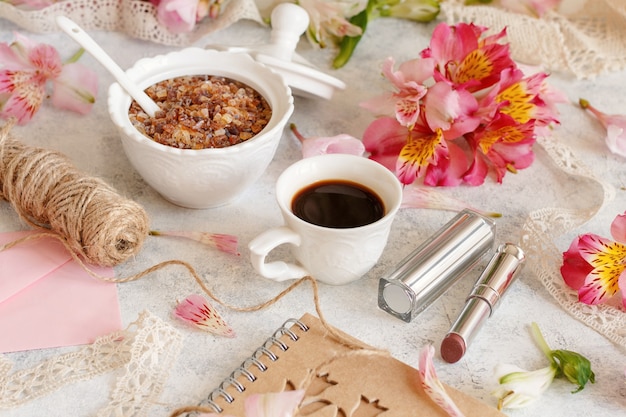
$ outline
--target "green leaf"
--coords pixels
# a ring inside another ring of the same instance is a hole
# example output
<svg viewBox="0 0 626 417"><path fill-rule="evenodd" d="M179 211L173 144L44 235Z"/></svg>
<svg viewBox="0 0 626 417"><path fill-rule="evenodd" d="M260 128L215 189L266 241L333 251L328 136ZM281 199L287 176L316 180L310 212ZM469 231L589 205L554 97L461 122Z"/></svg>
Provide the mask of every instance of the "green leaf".
<svg viewBox="0 0 626 417"><path fill-rule="evenodd" d="M368 3L365 9L351 18L350 23L354 24L362 29L362 34L354 37L346 36L341 39L339 46L339 52L333 62L333 67L336 69L343 67L348 62L366 30L368 22L370 19L371 13L377 0L368 0Z"/></svg>

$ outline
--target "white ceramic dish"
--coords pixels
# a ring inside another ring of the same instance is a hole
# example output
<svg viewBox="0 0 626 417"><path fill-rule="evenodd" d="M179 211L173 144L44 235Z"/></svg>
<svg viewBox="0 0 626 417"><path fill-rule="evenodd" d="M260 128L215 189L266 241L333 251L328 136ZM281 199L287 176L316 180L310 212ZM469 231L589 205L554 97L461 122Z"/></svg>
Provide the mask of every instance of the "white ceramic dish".
<svg viewBox="0 0 626 417"><path fill-rule="evenodd" d="M244 53L236 53L191 47L179 51L140 60L126 72L130 79L144 89L160 81L186 75L218 75L234 79L249 85L263 95L272 108L272 116L266 127L250 140L230 147L198 150L180 149L160 144L139 132L130 122L128 112L132 99L116 82L109 87L108 106L110 117L119 130L124 150L131 164L149 185L172 203L189 208L209 208L226 204L234 200L249 188L263 173L272 160L286 124L293 111L293 98L291 90L281 76Z"/></svg>

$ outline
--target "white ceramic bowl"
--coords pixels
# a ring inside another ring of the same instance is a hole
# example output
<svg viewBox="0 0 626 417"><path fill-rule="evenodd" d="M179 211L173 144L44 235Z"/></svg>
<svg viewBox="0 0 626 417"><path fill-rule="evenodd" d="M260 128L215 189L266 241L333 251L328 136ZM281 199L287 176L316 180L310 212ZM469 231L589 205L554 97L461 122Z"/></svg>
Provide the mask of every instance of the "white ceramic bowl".
<svg viewBox="0 0 626 417"><path fill-rule="evenodd" d="M191 47L179 51L140 60L125 73L140 87L144 89L160 81L186 75L219 75L243 82L262 94L272 108L272 116L264 129L248 141L230 147L195 150L174 148L157 142L139 132L130 122L128 112L132 99L117 82L109 87L108 108L111 119L120 131L123 148L132 165L148 184L165 198L175 204L190 208L209 208L226 204L237 198L261 176L273 158L285 126L293 111L293 95L281 76L244 53L235 53Z"/></svg>

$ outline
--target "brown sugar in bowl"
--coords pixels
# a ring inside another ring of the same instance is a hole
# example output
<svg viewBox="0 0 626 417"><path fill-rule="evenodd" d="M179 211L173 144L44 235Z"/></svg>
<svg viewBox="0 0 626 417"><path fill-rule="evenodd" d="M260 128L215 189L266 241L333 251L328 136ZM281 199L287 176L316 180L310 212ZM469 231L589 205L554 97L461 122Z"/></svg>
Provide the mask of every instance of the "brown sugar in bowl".
<svg viewBox="0 0 626 417"><path fill-rule="evenodd" d="M145 92L162 109L152 117L145 113L136 101L132 102L129 111L129 116L133 125L142 133L159 143L183 149L199 149L227 147L249 140L262 131L269 121L272 113L271 106L260 93L245 83L225 77L212 75L192 75L173 78L161 81L147 88Z"/></svg>
<svg viewBox="0 0 626 417"><path fill-rule="evenodd" d="M179 51L140 60L125 73L144 90L162 81L185 76L208 76L223 77L243 83L259 93L267 102L272 110L269 120L262 130L250 138L230 146L196 149L188 149L159 143L141 132L133 124L129 116L132 99L116 82L109 87L108 106L110 117L119 130L124 151L131 164L147 183L166 199L175 204L190 208L207 208L221 206L234 200L246 191L263 173L272 160L286 124L293 111L293 97L290 89L281 76L244 53L237 53L190 47Z"/></svg>

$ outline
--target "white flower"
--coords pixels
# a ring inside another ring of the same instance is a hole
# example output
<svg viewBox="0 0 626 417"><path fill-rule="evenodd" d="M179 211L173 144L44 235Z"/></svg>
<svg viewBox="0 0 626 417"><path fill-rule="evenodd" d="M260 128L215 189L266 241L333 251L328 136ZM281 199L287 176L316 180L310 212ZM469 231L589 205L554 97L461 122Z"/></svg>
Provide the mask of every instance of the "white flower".
<svg viewBox="0 0 626 417"><path fill-rule="evenodd" d="M557 369L551 365L534 371L528 371L514 365L505 364L497 366L495 373L501 386L491 393L498 398L498 409L509 408L518 408L525 407L539 398L549 387L555 377Z"/></svg>

